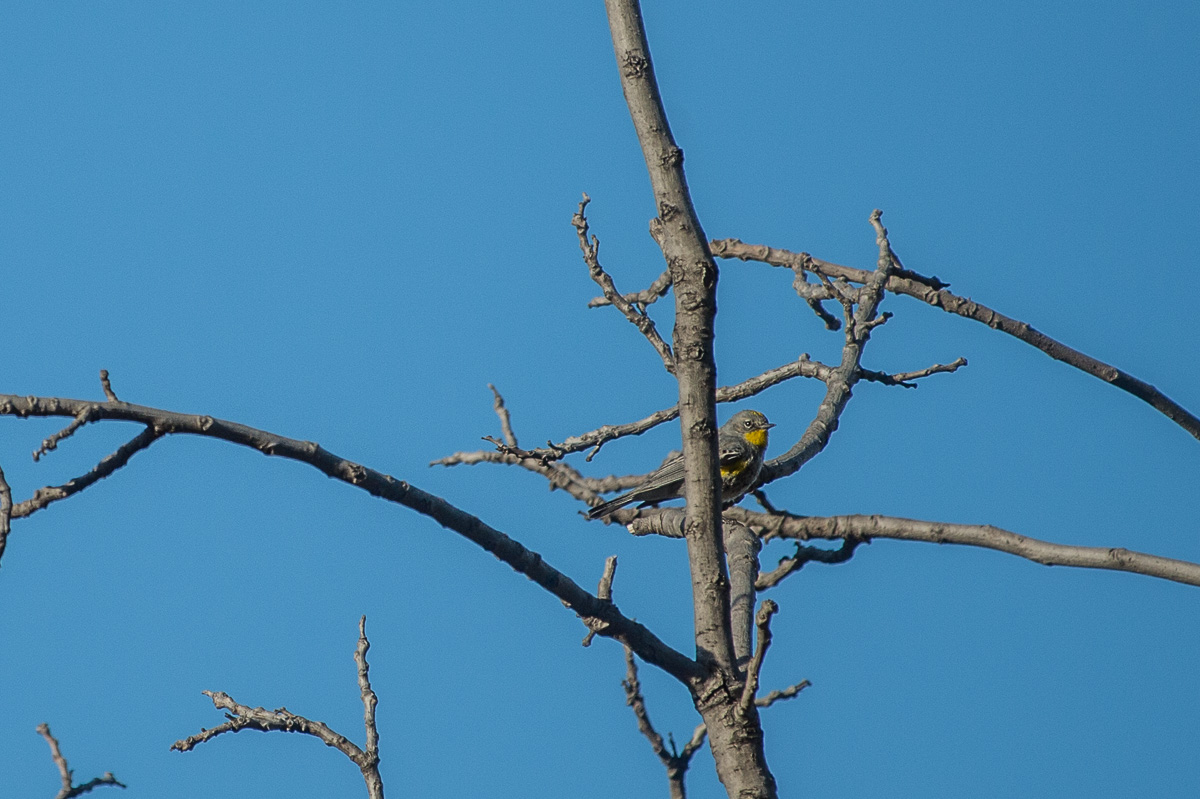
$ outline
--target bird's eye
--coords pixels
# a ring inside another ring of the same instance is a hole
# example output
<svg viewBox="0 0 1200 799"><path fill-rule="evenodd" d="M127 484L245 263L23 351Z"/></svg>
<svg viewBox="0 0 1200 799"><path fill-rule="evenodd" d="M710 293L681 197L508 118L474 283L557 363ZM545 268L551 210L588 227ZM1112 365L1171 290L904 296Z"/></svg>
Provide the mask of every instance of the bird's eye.
<svg viewBox="0 0 1200 799"><path fill-rule="evenodd" d="M752 427L753 425L753 420L748 418L744 421L744 426L748 428Z"/></svg>

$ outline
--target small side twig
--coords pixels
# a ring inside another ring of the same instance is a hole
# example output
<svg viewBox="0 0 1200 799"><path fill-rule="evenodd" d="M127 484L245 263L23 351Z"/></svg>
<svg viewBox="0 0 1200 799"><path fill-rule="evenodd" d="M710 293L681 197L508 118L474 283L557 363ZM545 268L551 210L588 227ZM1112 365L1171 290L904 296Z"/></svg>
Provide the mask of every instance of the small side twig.
<svg viewBox="0 0 1200 799"><path fill-rule="evenodd" d="M23 518L54 503L78 493L126 465L133 455L148 447L163 435L163 431L148 425L143 431L102 460L87 473L58 486L49 486L38 489L30 499L16 504L12 510L12 518Z"/></svg>
<svg viewBox="0 0 1200 799"><path fill-rule="evenodd" d="M364 719L367 730L366 750L361 749L351 741L324 724L292 713L285 708L269 711L261 707L252 708L238 703L225 692L202 691L211 698L215 707L226 712L227 721L215 727L177 741L171 746L171 750L185 752L226 732L237 732L248 728L265 732L274 731L303 733L316 737L328 746L340 751L359 767L366 783L370 799L383 799L383 787L378 770L378 735L375 723L375 709L377 698L370 686L366 654L370 645L365 635L365 615L359 625L360 636L355 651L359 685L364 706Z"/></svg>
<svg viewBox="0 0 1200 799"><path fill-rule="evenodd" d="M11 488L7 482L2 468L0 468L0 558L2 558L6 547L7 538L11 529L11 519L13 507Z"/></svg>
<svg viewBox="0 0 1200 799"><path fill-rule="evenodd" d="M106 397L106 400L110 402L119 402L118 398L115 394L112 388L109 376L109 372L105 369L100 369L100 378L102 389Z"/></svg>
<svg viewBox="0 0 1200 799"><path fill-rule="evenodd" d="M671 745L669 750L662 737L655 729L649 718L641 688L634 656L629 648L625 646L626 676L622 683L626 696L627 705L633 710L639 730L648 741L652 750L666 768L669 784L670 796L674 799L684 799L686 795L684 777L694 754L702 746L706 736L706 726L702 724L695 729L691 738L681 751L676 749L673 736L669 736Z"/></svg>
<svg viewBox="0 0 1200 799"><path fill-rule="evenodd" d="M35 462L40 461L41 457L56 449L59 443L74 434L78 429L96 418L93 408L89 406L80 411L70 423L64 428L44 439L40 447L31 454Z"/></svg>
<svg viewBox="0 0 1200 799"><path fill-rule="evenodd" d="M671 285L671 280L669 270L665 270L648 288L638 292L624 294L623 298L628 302L643 308L655 302L666 294ZM586 307L593 308L607 306L612 304L607 297L602 296L591 299Z"/></svg>
<svg viewBox="0 0 1200 799"><path fill-rule="evenodd" d="M747 676L739 706L739 712L744 715L750 712L751 707L755 705L755 698L758 688L760 674L766 652L770 645L772 637L770 630L770 620L773 615L778 612L778 605L773 601L768 599L763 602L759 609L755 619L757 631L757 642L755 651L748 668Z"/></svg>
<svg viewBox="0 0 1200 799"><path fill-rule="evenodd" d="M92 779L85 783L73 784L73 773L61 751L58 740L51 734L48 724L42 723L35 730L46 739L50 747L52 758L59 770L62 787L54 799L73 799L89 792L102 785L110 785L123 788L128 787L117 780L112 772L106 772L103 776Z"/></svg>
<svg viewBox="0 0 1200 799"><path fill-rule="evenodd" d="M965 357L960 357L949 364L935 364L922 370L892 374L888 374L872 370L861 370L861 379L886 385L910 388L916 388L918 384L912 381L939 373L952 373L969 363Z"/></svg>
<svg viewBox="0 0 1200 799"><path fill-rule="evenodd" d="M494 401L493 406L496 413L499 418L505 442L509 447L518 448L518 442L511 424L511 418L502 396L493 384L489 383L488 387L492 392L494 396Z"/></svg>
<svg viewBox="0 0 1200 799"><path fill-rule="evenodd" d="M794 556L782 558L777 568L768 573L759 575L755 585L756 590L761 591L777 586L784 578L798 571L807 563L814 562L829 564L839 564L849 561L860 544L864 543L865 539L851 535L846 537L838 549L826 549L800 544L796 544L796 552Z"/></svg>
<svg viewBox="0 0 1200 799"><path fill-rule="evenodd" d="M806 679L784 689L772 691L766 695L755 700L756 707L761 708L767 708L779 701L788 700L794 698L802 691L811 686L811 682Z"/></svg>
<svg viewBox="0 0 1200 799"><path fill-rule="evenodd" d="M617 564L617 556L613 555L606 559L604 570L598 585L597 598L601 600L612 602L612 585ZM589 631L582 641L582 646L589 647L595 636L606 624L600 620L584 620L589 627Z"/></svg>
<svg viewBox="0 0 1200 799"><path fill-rule="evenodd" d="M572 220L572 224L577 232L580 248L592 278L601 288L606 299L639 329L659 354L667 371L671 374L675 374L675 359L670 347L659 334L653 321L644 311L637 308L617 291L611 276L607 274L601 266L598 259L599 241L595 235L589 236L589 227L585 214L586 207L590 201L590 197L585 193Z"/></svg>

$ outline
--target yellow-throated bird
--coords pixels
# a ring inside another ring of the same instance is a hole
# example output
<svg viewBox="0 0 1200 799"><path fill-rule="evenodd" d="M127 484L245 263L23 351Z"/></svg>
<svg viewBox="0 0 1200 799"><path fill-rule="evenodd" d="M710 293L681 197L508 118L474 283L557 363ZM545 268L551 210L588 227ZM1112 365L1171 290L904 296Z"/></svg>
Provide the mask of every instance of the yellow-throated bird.
<svg viewBox="0 0 1200 799"><path fill-rule="evenodd" d="M718 430L718 448L723 506L733 505L755 486L761 471L768 439L768 430L774 426L761 412L745 409L735 414ZM644 482L629 491L590 509L586 515L589 520L601 517L635 502L642 502L641 507L682 496L685 469L682 453L670 459L648 476Z"/></svg>

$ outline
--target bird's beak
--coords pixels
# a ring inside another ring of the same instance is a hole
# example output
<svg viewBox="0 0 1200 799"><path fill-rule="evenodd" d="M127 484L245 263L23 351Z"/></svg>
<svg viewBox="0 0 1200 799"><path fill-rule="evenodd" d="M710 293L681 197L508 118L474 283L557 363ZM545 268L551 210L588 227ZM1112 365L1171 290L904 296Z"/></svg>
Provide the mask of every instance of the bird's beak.
<svg viewBox="0 0 1200 799"><path fill-rule="evenodd" d="M766 430L772 428L776 426L774 423L769 423L769 422L762 425L762 429Z"/></svg>

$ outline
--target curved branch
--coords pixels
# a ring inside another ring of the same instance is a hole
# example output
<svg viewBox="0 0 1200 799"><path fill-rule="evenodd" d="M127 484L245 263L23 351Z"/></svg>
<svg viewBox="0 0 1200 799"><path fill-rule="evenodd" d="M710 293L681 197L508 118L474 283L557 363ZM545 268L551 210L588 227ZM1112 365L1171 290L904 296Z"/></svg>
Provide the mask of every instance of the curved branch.
<svg viewBox="0 0 1200 799"><path fill-rule="evenodd" d="M794 473L825 448L838 425L840 416L851 398L853 387L862 377L861 358L872 329L887 319L887 313L876 318L876 312L885 292L885 288L893 271L901 267L890 246L886 231L881 222L882 211L875 209L869 219L875 229L879 256L877 269L869 275L863 287L857 294L857 308L852 308L852 299L842 299L846 312L846 330L841 362L826 380L827 391L815 417L797 443L785 453L764 464L759 484L763 485Z"/></svg>
<svg viewBox="0 0 1200 799"><path fill-rule="evenodd" d="M1089 547L1059 544L1028 537L988 525L965 525L872 515L860 515L825 517L804 517L787 514L765 514L734 507L726 510L727 514L768 536L807 540L811 538L832 539L863 539L882 538L975 546L1008 553L1045 565L1124 571L1200 587L1200 564L1113 547Z"/></svg>
<svg viewBox="0 0 1200 799"><path fill-rule="evenodd" d="M121 402L96 405L97 419L115 419L145 423L148 429L123 447L118 454L148 435L189 434L219 439L258 450L263 453L308 464L331 477L389 501L409 507L470 540L550 592L580 616L608 623L603 634L629 646L643 659L686 683L702 675L696 662L668 646L644 626L622 615L611 602L604 602L578 586L571 579L544 561L540 555L457 507L406 482L335 455L314 442L291 439L233 422L204 415L185 414ZM90 402L83 400L0 394L0 416L74 416ZM114 458L105 459L91 474ZM14 508L13 517L26 502ZM77 493L84 485L67 493Z"/></svg>
<svg viewBox="0 0 1200 799"><path fill-rule="evenodd" d="M1200 419L1151 385L1118 368L1098 360L1045 335L1028 324L1008 317L983 305L945 290L945 284L935 278L928 278L911 272L903 271L890 277L886 285L888 291L913 297L945 311L982 323L1016 338L1044 352L1051 357L1111 384L1147 403L1195 437L1200 440ZM747 245L735 238L711 242L712 253L719 257L758 261L790 269L801 268L815 273L862 283L869 279L870 272L819 260L805 253L799 253L758 245Z"/></svg>

